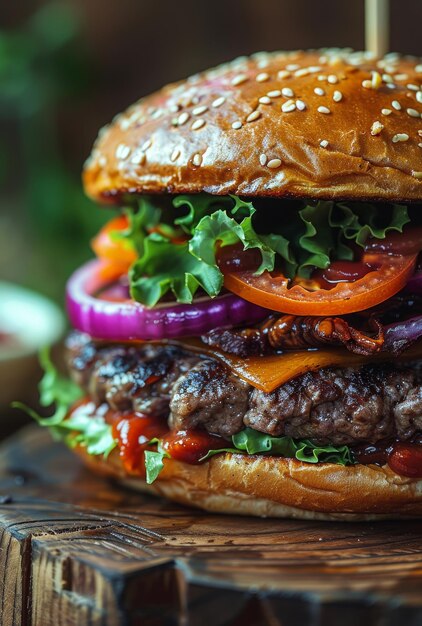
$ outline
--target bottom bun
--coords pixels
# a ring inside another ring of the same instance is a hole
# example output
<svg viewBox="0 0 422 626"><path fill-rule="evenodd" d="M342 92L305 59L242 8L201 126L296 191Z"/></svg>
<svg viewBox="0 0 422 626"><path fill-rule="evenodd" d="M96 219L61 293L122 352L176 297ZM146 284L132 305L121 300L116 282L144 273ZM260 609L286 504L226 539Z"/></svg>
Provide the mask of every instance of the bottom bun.
<svg viewBox="0 0 422 626"><path fill-rule="evenodd" d="M152 485L147 485L144 478L138 474L125 472L117 449L107 458L89 456L84 448L78 447L76 451L88 466L96 472L116 479L123 485L145 492L157 494L182 504L197 507L211 512L271 517L347 521L422 517L422 480L403 477L396 474L387 466L364 465L344 466L325 463L311 464L285 458L265 456L248 456L240 454L220 454L199 465L190 465L170 459L164 459L164 468L159 477Z"/></svg>

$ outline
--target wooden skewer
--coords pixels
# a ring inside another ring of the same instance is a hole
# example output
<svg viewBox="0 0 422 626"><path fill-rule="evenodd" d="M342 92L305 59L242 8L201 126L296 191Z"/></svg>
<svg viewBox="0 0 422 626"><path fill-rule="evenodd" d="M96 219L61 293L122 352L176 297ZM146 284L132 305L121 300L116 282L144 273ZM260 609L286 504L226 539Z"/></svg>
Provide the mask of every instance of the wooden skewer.
<svg viewBox="0 0 422 626"><path fill-rule="evenodd" d="M382 57L388 52L389 44L389 0L365 0L365 32L366 50L371 52L378 57Z"/></svg>

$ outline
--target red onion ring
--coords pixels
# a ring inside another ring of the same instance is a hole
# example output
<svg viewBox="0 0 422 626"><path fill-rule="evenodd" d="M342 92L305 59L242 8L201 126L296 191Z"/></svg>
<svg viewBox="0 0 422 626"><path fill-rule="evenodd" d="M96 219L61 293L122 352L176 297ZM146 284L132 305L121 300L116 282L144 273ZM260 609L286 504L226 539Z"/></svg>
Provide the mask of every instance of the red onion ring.
<svg viewBox="0 0 422 626"><path fill-rule="evenodd" d="M390 351L394 353L399 353L409 347L419 339L422 337L422 315L420 315L402 322L391 324L385 327L384 332L385 340L383 346L383 351Z"/></svg>
<svg viewBox="0 0 422 626"><path fill-rule="evenodd" d="M99 299L92 295L104 286L99 273L100 262L96 260L84 265L73 274L67 283L66 304L71 324L77 329L99 339L116 340L158 340L193 335L200 335L218 327L234 326L246 323L255 323L268 315L268 310L232 294L228 294L212 299L207 297L199 299L190 304L163 304L150 309L134 301L112 302Z"/></svg>

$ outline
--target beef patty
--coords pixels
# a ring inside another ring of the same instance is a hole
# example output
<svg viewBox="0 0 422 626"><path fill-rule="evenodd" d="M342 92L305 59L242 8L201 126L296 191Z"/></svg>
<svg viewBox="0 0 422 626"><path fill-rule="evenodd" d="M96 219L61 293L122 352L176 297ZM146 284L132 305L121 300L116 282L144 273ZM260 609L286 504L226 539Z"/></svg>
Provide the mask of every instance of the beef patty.
<svg viewBox="0 0 422 626"><path fill-rule="evenodd" d="M391 436L406 440L422 430L422 373L416 364L399 368L389 364L366 365L359 368L327 368L304 374L282 385L271 393L261 392L243 381L214 359L202 357L178 346L147 344L136 346L94 344L86 335L74 332L67 339L67 361L72 378L97 402L107 402L111 408L121 411L130 410L169 418L169 427L176 430L198 427L223 436L230 436L247 426L272 435L288 435L295 438L308 438L318 443L347 444L372 443Z"/></svg>

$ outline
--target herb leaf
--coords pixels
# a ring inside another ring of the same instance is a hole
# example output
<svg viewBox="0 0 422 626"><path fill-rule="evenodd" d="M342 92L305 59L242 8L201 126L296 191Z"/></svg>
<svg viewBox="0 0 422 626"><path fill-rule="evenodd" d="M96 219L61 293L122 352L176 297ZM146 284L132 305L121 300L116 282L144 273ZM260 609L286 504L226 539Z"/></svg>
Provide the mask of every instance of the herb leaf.
<svg viewBox="0 0 422 626"><path fill-rule="evenodd" d="M245 451L249 454L269 453L276 456L291 457L308 463L327 462L345 465L352 463L352 459L350 449L346 446L340 446L336 447L331 445L319 446L308 440L296 440L290 437L285 436L279 437L273 437L250 428L247 428L232 436L232 440L236 449Z"/></svg>
<svg viewBox="0 0 422 626"><path fill-rule="evenodd" d="M71 406L84 396L82 390L71 380L61 376L51 361L47 347L40 354L40 362L45 372L39 384L40 396L40 405L47 407L54 404L54 413L51 417L45 418L41 416L35 411L20 402L13 402L12 407L23 410L40 425L48 427L54 439L63 441L71 447L78 445L86 447L89 454L107 456L117 444L112 434L112 427L106 423L102 417L93 415L76 414L65 420Z"/></svg>

